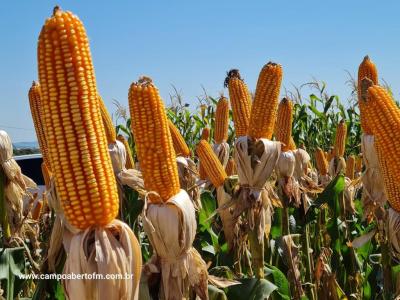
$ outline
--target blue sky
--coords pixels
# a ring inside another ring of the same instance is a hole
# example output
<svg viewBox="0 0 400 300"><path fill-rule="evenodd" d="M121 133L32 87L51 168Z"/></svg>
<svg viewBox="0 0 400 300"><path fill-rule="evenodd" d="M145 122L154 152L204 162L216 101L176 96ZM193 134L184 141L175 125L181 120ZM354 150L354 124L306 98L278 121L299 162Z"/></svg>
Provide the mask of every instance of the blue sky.
<svg viewBox="0 0 400 300"><path fill-rule="evenodd" d="M209 94L216 96L222 91L225 72L231 68L239 68L250 88L254 89L259 71L263 64L271 60L282 64L284 69L284 86L298 85L309 81L312 76L327 82L329 91L337 94L345 101L351 90L345 85L347 69L354 75L364 55L369 54L379 68L380 76L391 84L396 96L400 93L397 84L400 73L400 37L399 2L356 1L230 1L19 1L2 1L0 13L0 34L1 38L0 57L0 128L9 132L14 142L36 140L28 104L27 93L32 81L37 78L36 48L37 38L45 19L50 15L55 4L78 15L84 23L90 39L99 90L110 110L114 111L113 98L126 105L129 84L143 74L151 76L168 104L173 84L181 91L186 101L195 105L196 97L203 94L202 84Z"/></svg>

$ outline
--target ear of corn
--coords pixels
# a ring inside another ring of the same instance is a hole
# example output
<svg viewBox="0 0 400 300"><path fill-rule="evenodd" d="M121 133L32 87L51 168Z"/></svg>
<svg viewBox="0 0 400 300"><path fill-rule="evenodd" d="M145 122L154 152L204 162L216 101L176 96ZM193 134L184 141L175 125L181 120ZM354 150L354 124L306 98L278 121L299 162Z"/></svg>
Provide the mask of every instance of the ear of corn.
<svg viewBox="0 0 400 300"><path fill-rule="evenodd" d="M230 158L228 161L227 166L226 164L225 170L228 176L236 175L237 174L236 165L236 164L233 158Z"/></svg>
<svg viewBox="0 0 400 300"><path fill-rule="evenodd" d="M288 146L288 150L296 150L297 148L297 147L295 142L292 136L290 139L290 141Z"/></svg>
<svg viewBox="0 0 400 300"><path fill-rule="evenodd" d="M216 144L220 144L227 141L228 140L229 118L229 103L227 98L223 97L221 97L218 102L217 104L215 118L215 124L214 139Z"/></svg>
<svg viewBox="0 0 400 300"><path fill-rule="evenodd" d="M209 141L210 133L210 128L208 127L204 127L201 134L201 138L199 139L203 140L203 139L207 141Z"/></svg>
<svg viewBox="0 0 400 300"><path fill-rule="evenodd" d="M66 217L71 224L80 229L85 229L91 226L102 226L111 222L117 216L119 200L116 183L107 146L106 137L102 123L94 72L87 35L81 21L70 12L63 12L56 8L52 17L46 20L39 37L38 48L38 56L39 78L41 83L42 103L46 137L51 167L56 180L57 191Z"/></svg>
<svg viewBox="0 0 400 300"><path fill-rule="evenodd" d="M125 137L122 135L118 135L117 137L117 141L118 140L124 144L126 152L126 163L125 167L128 169L133 169L134 167L134 160L133 158L131 149L129 144Z"/></svg>
<svg viewBox="0 0 400 300"><path fill-rule="evenodd" d="M357 89L358 93L358 101L360 113L360 117L361 125L362 129L365 134L372 134L371 128L368 124L368 118L366 114L365 107L366 104L361 99L362 89L361 85L361 81L365 78L370 79L374 84L378 84L378 74L377 69L375 65L368 56L365 56L362 62L359 67L358 72L358 85Z"/></svg>
<svg viewBox="0 0 400 300"><path fill-rule="evenodd" d="M346 172L345 176L349 178L350 179L354 179L355 169L355 163L356 161L354 156L352 155L351 155L347 158L346 165Z"/></svg>
<svg viewBox="0 0 400 300"><path fill-rule="evenodd" d="M200 162L198 166L199 173L199 177L201 180L205 180L207 179L207 175L204 168ZM210 129L207 127L205 127L202 132L201 139L202 140L206 140L207 142L209 141Z"/></svg>
<svg viewBox="0 0 400 300"><path fill-rule="evenodd" d="M279 105L277 119L275 125L275 133L276 139L284 144L282 151L285 152L289 150L293 150L292 147L294 142L292 136L292 131L293 109L293 102L286 98L283 98Z"/></svg>
<svg viewBox="0 0 400 300"><path fill-rule="evenodd" d="M256 139L261 138L271 139L273 134L276 117L281 83L283 74L281 65L270 62L263 67L260 73L258 80L250 118L248 135Z"/></svg>
<svg viewBox="0 0 400 300"><path fill-rule="evenodd" d="M143 76L138 82L134 82L130 87L129 94L129 104L131 117L132 121L131 125L135 138L137 153L143 177L146 190L156 192L161 198L150 196L151 202L166 202L180 191L179 179L176 161L176 156L171 136L172 132L166 114L165 108L157 88L153 84L151 79Z"/></svg>
<svg viewBox="0 0 400 300"><path fill-rule="evenodd" d="M363 156L359 155L356 157L355 168L355 173L359 173L362 172L362 166L363 164L362 157Z"/></svg>
<svg viewBox="0 0 400 300"><path fill-rule="evenodd" d="M168 119L168 124L172 139L174 149L177 156L182 156L186 157L190 156L190 150L187 145L185 141L177 127L173 124L171 120Z"/></svg>
<svg viewBox="0 0 400 300"><path fill-rule="evenodd" d="M101 97L98 94L99 108L100 108L101 116L107 139L107 143L110 144L115 143L116 139L116 131L115 126L114 126L110 115Z"/></svg>
<svg viewBox="0 0 400 300"><path fill-rule="evenodd" d="M334 156L339 157L343 157L344 155L346 142L347 134L347 126L343 119L338 124L336 132L334 150L333 149Z"/></svg>
<svg viewBox="0 0 400 300"><path fill-rule="evenodd" d="M228 72L227 77L225 80L225 86L227 86L229 90L229 96L231 104L236 137L244 136L247 135L250 117L251 109L251 96L246 84L245 84L240 75L239 70L233 69Z"/></svg>
<svg viewBox="0 0 400 300"><path fill-rule="evenodd" d="M318 170L321 175L325 175L328 174L329 164L322 149L318 147L315 152L315 156L316 164Z"/></svg>
<svg viewBox="0 0 400 300"><path fill-rule="evenodd" d="M371 126L372 133L375 138L377 152L384 181L385 189L389 202L394 209L400 212L399 189L398 187L400 182L398 176L400 169L400 162L398 158L400 151L400 146L398 142L400 139L400 110L386 89L376 85L372 85L371 81L363 78L362 83L364 90L367 89L367 96L362 96L363 102L365 100L367 116L375 116L369 119Z"/></svg>
<svg viewBox="0 0 400 300"><path fill-rule="evenodd" d="M34 81L28 93L31 112L34 125L39 145L42 155L43 161L47 166L47 168L50 168L50 164L47 144L44 130L43 117L43 111L42 107L41 94L40 85Z"/></svg>
<svg viewBox="0 0 400 300"><path fill-rule="evenodd" d="M226 180L227 175L221 163L218 159L213 150L210 144L206 140L201 140L196 148L196 152L200 160L201 165L203 165L206 174L215 187L219 187L224 184L225 178Z"/></svg>

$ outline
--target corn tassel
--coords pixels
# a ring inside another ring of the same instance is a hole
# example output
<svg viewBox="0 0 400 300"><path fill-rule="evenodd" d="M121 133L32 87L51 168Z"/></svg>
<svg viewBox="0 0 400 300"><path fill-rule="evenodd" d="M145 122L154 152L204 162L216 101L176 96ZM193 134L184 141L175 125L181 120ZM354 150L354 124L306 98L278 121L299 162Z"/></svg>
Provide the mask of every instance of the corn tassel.
<svg viewBox="0 0 400 300"><path fill-rule="evenodd" d="M247 135L250 117L251 109L251 96L246 84L244 82L240 75L239 70L231 69L227 74L225 81L225 86L227 86L229 90L229 95L231 103L236 137L244 136Z"/></svg>
<svg viewBox="0 0 400 300"><path fill-rule="evenodd" d="M378 73L377 69L375 65L368 56L365 56L362 62L359 67L358 72L358 85L357 89L358 93L358 101L360 113L360 120L363 133L368 134L372 134L372 130L369 123L369 118L366 116L365 105L364 101L361 100L362 89L361 86L361 81L365 78L370 79L374 84L378 84Z"/></svg>
<svg viewBox="0 0 400 300"><path fill-rule="evenodd" d="M283 72L280 65L270 62L263 67L260 73L257 84L254 100L252 107L249 125L248 135L253 138L257 139L262 138L271 139L274 131L274 127L277 113L278 101L279 95Z"/></svg>
<svg viewBox="0 0 400 300"><path fill-rule="evenodd" d="M201 164L204 166L204 170L208 177L215 187L219 187L224 184L225 178L226 180L227 175L221 163L218 159L213 150L210 144L206 140L201 140L196 148L196 152L200 159Z"/></svg>
<svg viewBox="0 0 400 300"><path fill-rule="evenodd" d="M143 76L138 82L134 82L130 87L129 94L129 105L132 122L131 126L135 137L137 152L146 190L156 192L159 196L150 195L150 202L165 202L172 197L179 193L180 189L178 172L176 162L176 156L171 136L172 132L170 129L164 105L159 94L158 90L153 84L151 79ZM154 123L157 119L157 125Z"/></svg>
<svg viewBox="0 0 400 300"><path fill-rule="evenodd" d="M282 147L282 151L285 152L289 150L295 150L290 148L294 147L291 144L293 143L292 134L293 109L293 102L286 98L283 98L279 105L278 109L278 113L275 126L275 135L276 139L284 144Z"/></svg>
<svg viewBox="0 0 400 300"><path fill-rule="evenodd" d="M106 136L103 128L93 68L88 41L84 27L78 18L70 12L63 12L56 8L52 17L46 20L39 37L38 48L38 58L39 76L41 84L43 114L47 144L49 151L50 164L56 180L57 191L60 198L65 215L70 223L77 228L85 229L95 225L101 226L109 224L117 215L119 202L116 184L108 151Z"/></svg>
<svg viewBox="0 0 400 300"><path fill-rule="evenodd" d="M217 104L215 116L215 124L214 139L216 144L220 144L227 141L228 140L229 118L229 104L228 99L224 98L226 97L221 97L218 102Z"/></svg>
<svg viewBox="0 0 400 300"><path fill-rule="evenodd" d="M174 149L175 149L176 156L190 157L190 150L187 145L184 138L183 137L177 127L173 124L171 120L168 119L168 124L172 139Z"/></svg>

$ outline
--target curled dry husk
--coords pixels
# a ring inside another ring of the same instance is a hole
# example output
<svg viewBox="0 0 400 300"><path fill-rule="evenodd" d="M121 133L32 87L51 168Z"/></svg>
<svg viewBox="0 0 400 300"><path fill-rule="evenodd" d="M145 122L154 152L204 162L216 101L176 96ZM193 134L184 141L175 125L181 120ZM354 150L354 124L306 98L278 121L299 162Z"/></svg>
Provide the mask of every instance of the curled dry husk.
<svg viewBox="0 0 400 300"><path fill-rule="evenodd" d="M226 241L228 245L228 249L231 250L234 244L235 234L235 224L236 222L230 208L224 208L231 200L231 195L225 192L224 186L216 187L218 207L223 209L217 209L220 216Z"/></svg>
<svg viewBox="0 0 400 300"><path fill-rule="evenodd" d="M300 257L299 252L300 247L293 241L292 235L286 235L282 237L282 241L283 259L285 263L288 268L288 272L287 274L288 280L294 285L291 285L292 289L292 295L296 295L295 299L300 299L303 293L302 285L301 280L301 274L299 269L301 261Z"/></svg>
<svg viewBox="0 0 400 300"><path fill-rule="evenodd" d="M199 187L197 183L198 175L197 167L195 163L189 158L180 156L176 158L177 162L179 179L181 188L184 189L192 200L196 210L201 210L200 191Z"/></svg>
<svg viewBox="0 0 400 300"><path fill-rule="evenodd" d="M29 178L21 173L21 169L13 157L13 148L11 140L7 133L4 131L0 130L0 167L4 173L7 179L4 191L5 195L5 206L11 231L11 236L25 238L27 231L31 232L33 229L28 223L23 224L25 219L24 210L28 215L29 213L28 207L31 208L34 198L30 190L37 190L37 185Z"/></svg>
<svg viewBox="0 0 400 300"><path fill-rule="evenodd" d="M388 227L387 225L388 231L388 238L390 242L391 246L392 254L398 259L400 259L400 214L390 207L388 210Z"/></svg>
<svg viewBox="0 0 400 300"><path fill-rule="evenodd" d="M376 206L384 206L387 200L384 189L383 177L380 171L379 162L375 148L374 137L373 135L369 135L363 134L361 147L363 155L363 159L365 166L365 170L361 177L363 189L362 194L362 201L364 209L364 218L370 214L374 210Z"/></svg>
<svg viewBox="0 0 400 300"><path fill-rule="evenodd" d="M329 175L333 178L337 176L340 172L344 172L346 168L346 163L344 158L342 157L333 157L329 163Z"/></svg>
<svg viewBox="0 0 400 300"><path fill-rule="evenodd" d="M228 162L229 158L229 154L230 148L228 143L224 142L222 143L213 145L213 150L216 155L223 166L225 168Z"/></svg>
<svg viewBox="0 0 400 300"><path fill-rule="evenodd" d="M356 193L356 187L352 184L352 180L347 177L345 177L345 181L344 198L344 206L345 204L344 210L349 213L352 214L356 213L355 212L354 199L354 197Z"/></svg>
<svg viewBox="0 0 400 300"><path fill-rule="evenodd" d="M72 235L65 231L64 240L64 246L68 256L64 266L64 274L102 274L105 278L106 274L118 274L132 276L130 279L102 279L91 280L87 279L75 280L63 280L66 295L70 300L79 299L102 299L106 300L133 299L138 299L140 277L141 275L141 250L138 241L129 226L118 220L114 220L105 227L97 228L89 228L77 234Z"/></svg>
<svg viewBox="0 0 400 300"><path fill-rule="evenodd" d="M179 193L164 203L159 204L147 203L147 199L143 213L143 221L144 229L154 249L154 253L152 258L144 268L152 273L161 273L161 286L159 298L169 300L188 299L189 295L189 287L192 287L198 296L202 299L208 299L207 285L208 279L207 267L200 255L192 245L196 232L197 223L196 225L195 209L186 191L182 190Z"/></svg>
<svg viewBox="0 0 400 300"><path fill-rule="evenodd" d="M236 162L240 186L240 190L237 196L234 212L234 216L239 217L244 211L247 216L245 220L248 224L250 230L256 229L258 240L262 241L265 231L266 219L272 217L264 214L271 214L271 202L268 191L270 188L266 187L267 182L275 168L281 152L281 143L262 138L255 142L246 136L238 138L235 142L234 158Z"/></svg>
<svg viewBox="0 0 400 300"><path fill-rule="evenodd" d="M301 197L299 185L297 179L293 176L296 168L296 159L295 155L293 151L287 151L285 152L281 152L276 168L276 171L278 179L278 184L279 190L283 192L286 197L285 198L289 201L286 203L286 207L289 203L293 202L296 207L300 206Z"/></svg>

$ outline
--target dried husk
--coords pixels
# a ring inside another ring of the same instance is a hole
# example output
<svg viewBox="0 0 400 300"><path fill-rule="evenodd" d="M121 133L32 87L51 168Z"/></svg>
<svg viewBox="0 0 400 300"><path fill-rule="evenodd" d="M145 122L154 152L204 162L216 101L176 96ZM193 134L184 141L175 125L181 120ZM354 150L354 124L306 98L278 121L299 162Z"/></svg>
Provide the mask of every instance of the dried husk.
<svg viewBox="0 0 400 300"><path fill-rule="evenodd" d="M356 191L356 187L352 184L352 180L350 178L346 177L345 176L345 180L344 199L345 200L344 203L345 207L344 208L345 211L351 214L355 214L354 198Z"/></svg>
<svg viewBox="0 0 400 300"><path fill-rule="evenodd" d="M179 156L176 158L177 162L179 179L181 188L184 189L192 200L196 210L201 210L200 191L197 181L198 179L197 173L198 173L196 164L191 159L186 157Z"/></svg>
<svg viewBox="0 0 400 300"><path fill-rule="evenodd" d="M253 140L246 136L237 138L235 142L234 158L237 164L237 169L241 190L237 196L237 201L235 209L234 216L238 216L245 211L250 231L256 229L259 242L264 238L265 226L265 207L271 202L268 198L268 194L264 188L267 182L274 170L278 162L281 152L281 143L265 139Z"/></svg>
<svg viewBox="0 0 400 300"><path fill-rule="evenodd" d="M294 284L291 285L292 291L292 295L294 295L295 299L300 299L303 293L302 285L301 280L301 274L299 269L301 260L299 253L299 246L297 246L293 240L292 235L286 235L282 237L283 258L285 263L288 268L287 276L289 281Z"/></svg>
<svg viewBox="0 0 400 300"><path fill-rule="evenodd" d="M101 279L91 280L87 279L73 280L64 280L63 283L66 297L71 300L78 299L108 300L131 299L138 299L140 277L141 275L141 250L138 241L129 226L119 220L115 220L103 228L89 228L75 235L64 234L64 246L68 256L64 266L63 272L66 274L103 274L104 278L108 274L132 274L134 279Z"/></svg>
<svg viewBox="0 0 400 300"><path fill-rule="evenodd" d="M179 193L164 203L156 204L146 202L143 212L143 221L144 229L155 251L151 260L146 266L146 269L153 273L160 272L162 277L159 299L174 300L188 299L189 294L189 287L193 288L198 296L202 299L208 299L207 284L208 278L207 267L200 255L192 246L193 241L195 237L197 225L195 215L195 208L187 193L183 189Z"/></svg>
<svg viewBox="0 0 400 300"><path fill-rule="evenodd" d="M374 139L374 135L369 135L363 134L361 138L362 141L361 146L365 168L365 170L361 177L363 189L362 194L362 201L364 209L364 218L370 214L374 210L376 206L384 206L387 200L385 193L384 186L383 177L380 171L379 162L375 147Z"/></svg>
<svg viewBox="0 0 400 300"><path fill-rule="evenodd" d="M329 163L329 172L328 170L329 175L333 178L337 176L340 172L344 172L346 168L346 163L344 158L342 157L333 157Z"/></svg>
<svg viewBox="0 0 400 300"><path fill-rule="evenodd" d="M216 155L223 166L225 168L228 162L229 158L229 154L230 148L228 143L224 142L221 142L223 143L213 145L213 150Z"/></svg>
<svg viewBox="0 0 400 300"><path fill-rule="evenodd" d="M225 209L217 209L220 216L222 223L225 239L228 245L228 249L231 250L234 244L235 236L235 228L236 220L233 215L230 207ZM216 188L217 196L218 208L224 208L231 200L231 195L225 192L224 186L219 186L221 187Z"/></svg>
<svg viewBox="0 0 400 300"><path fill-rule="evenodd" d="M399 259L400 259L400 214L390 207L388 210L388 218L387 220L388 224L387 229L388 227L388 238L390 242L391 246L392 254Z"/></svg>
<svg viewBox="0 0 400 300"><path fill-rule="evenodd" d="M295 155L293 151L288 151L284 152L281 152L276 168L276 171L278 179L278 187L284 194L287 201L286 205L293 202L296 207L300 206L301 196L300 189L298 181L294 177L293 175L295 171L296 165L296 159Z"/></svg>

